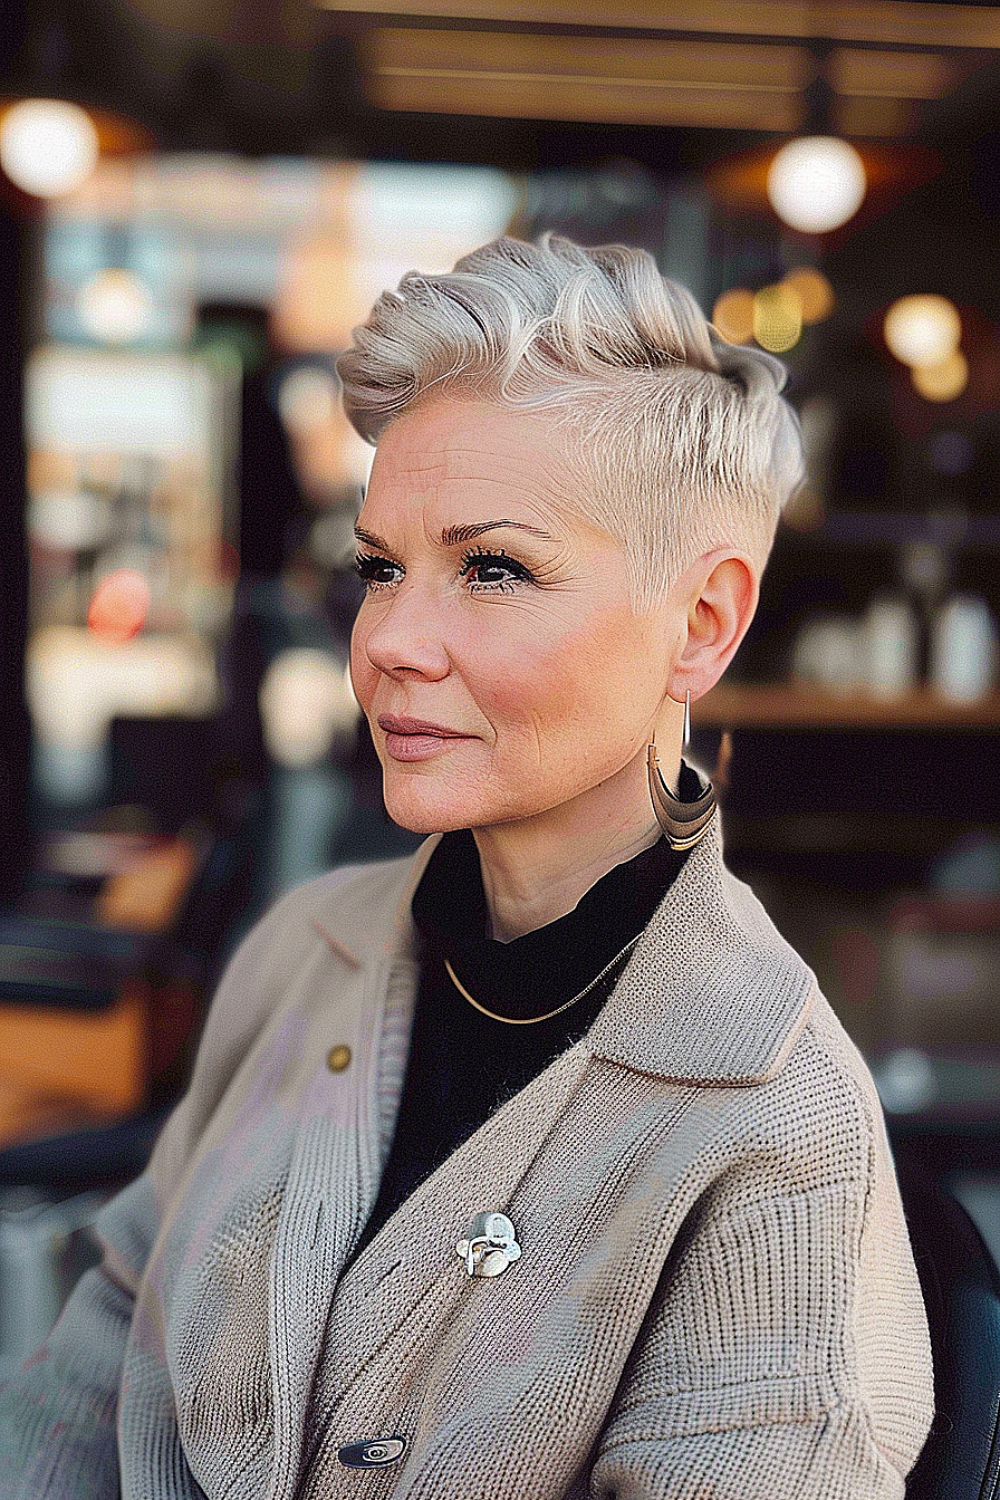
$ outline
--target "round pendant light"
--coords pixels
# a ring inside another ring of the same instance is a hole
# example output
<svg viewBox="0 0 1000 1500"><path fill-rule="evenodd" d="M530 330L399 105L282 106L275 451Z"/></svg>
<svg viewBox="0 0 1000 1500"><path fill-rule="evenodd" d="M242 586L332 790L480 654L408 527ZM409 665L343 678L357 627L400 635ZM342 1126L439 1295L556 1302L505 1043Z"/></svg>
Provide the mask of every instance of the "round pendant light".
<svg viewBox="0 0 1000 1500"><path fill-rule="evenodd" d="M792 228L809 233L824 233L840 227L856 213L864 198L867 186L865 167L860 155L850 143L836 136L814 135L800 137L781 147L772 160L767 176L767 193L772 206L780 218Z"/></svg>
<svg viewBox="0 0 1000 1500"><path fill-rule="evenodd" d="M49 198L61 196L81 186L91 174L97 162L99 150L98 132L89 114L79 105L62 99L28 98L9 105L0 119L0 166L15 185L35 197Z"/></svg>

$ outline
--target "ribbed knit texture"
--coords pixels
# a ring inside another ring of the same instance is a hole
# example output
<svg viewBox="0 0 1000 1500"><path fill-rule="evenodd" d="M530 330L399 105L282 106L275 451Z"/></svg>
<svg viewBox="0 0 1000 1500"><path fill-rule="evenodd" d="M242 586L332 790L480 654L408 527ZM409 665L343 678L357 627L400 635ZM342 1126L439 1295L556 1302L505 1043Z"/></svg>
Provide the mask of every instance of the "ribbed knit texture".
<svg viewBox="0 0 1000 1500"><path fill-rule="evenodd" d="M85 1276L48 1343L0 1399L0 1495L18 1500L113 1500L215 1500L332 1500L361 1496L446 1500L899 1500L932 1416L927 1330L876 1095L863 1063L801 965L748 891L724 871L715 832L688 859L592 1029L489 1118L407 1200L341 1276L374 1201L400 1090L417 972L407 903L426 857L321 880L285 899L252 934L232 963L213 1008L190 1091L168 1124L147 1174L102 1213L106 1266ZM497 1280L470 1279L454 1247L477 1210L501 1209L513 1219L523 1256ZM336 1454L345 1443L398 1435L408 1444L398 1464L365 1473L343 1467ZM340 1042L353 1049L350 1068L330 1073L324 1058Z"/></svg>

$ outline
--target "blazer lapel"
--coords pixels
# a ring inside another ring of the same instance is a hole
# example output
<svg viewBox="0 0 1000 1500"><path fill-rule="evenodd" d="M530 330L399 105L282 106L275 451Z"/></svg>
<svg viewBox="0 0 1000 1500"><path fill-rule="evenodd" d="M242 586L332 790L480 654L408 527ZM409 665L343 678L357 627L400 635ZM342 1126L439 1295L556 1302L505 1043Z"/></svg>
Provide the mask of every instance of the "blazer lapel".
<svg viewBox="0 0 1000 1500"><path fill-rule="evenodd" d="M336 1042L351 1048L351 1066L339 1072L319 1070L305 1099L276 1230L269 1277L269 1335L274 1427L274 1452L269 1500L288 1500L297 1492L310 1390L336 1279L376 1199L384 1134L380 1127L380 1061L384 1037L408 1027L415 983L415 964L397 955L355 974L337 995Z"/></svg>
<svg viewBox="0 0 1000 1500"><path fill-rule="evenodd" d="M332 964L317 975L310 1000L310 1052L321 1058L330 1042L350 1049L350 1065L336 1072L320 1064L301 1108L294 1150L278 1219L269 1270L268 1305L274 1439L270 1500L289 1500L298 1490L310 1394L333 1293L341 1270L373 1206L401 1092L417 981L409 900L437 840L427 840L414 860L367 867L354 879L336 871L328 907L312 914L310 926L323 940Z"/></svg>

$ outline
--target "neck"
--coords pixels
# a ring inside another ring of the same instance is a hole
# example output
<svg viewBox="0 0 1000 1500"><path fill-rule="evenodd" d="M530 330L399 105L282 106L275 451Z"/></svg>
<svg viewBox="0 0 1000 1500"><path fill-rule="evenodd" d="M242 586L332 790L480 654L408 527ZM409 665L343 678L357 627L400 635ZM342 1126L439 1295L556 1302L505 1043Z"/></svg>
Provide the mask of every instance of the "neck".
<svg viewBox="0 0 1000 1500"><path fill-rule="evenodd" d="M473 830L479 854L493 939L506 942L542 927L573 910L589 889L609 871L656 842L661 834L648 797L645 750L607 782L530 819ZM676 785L680 756L660 756L664 776Z"/></svg>

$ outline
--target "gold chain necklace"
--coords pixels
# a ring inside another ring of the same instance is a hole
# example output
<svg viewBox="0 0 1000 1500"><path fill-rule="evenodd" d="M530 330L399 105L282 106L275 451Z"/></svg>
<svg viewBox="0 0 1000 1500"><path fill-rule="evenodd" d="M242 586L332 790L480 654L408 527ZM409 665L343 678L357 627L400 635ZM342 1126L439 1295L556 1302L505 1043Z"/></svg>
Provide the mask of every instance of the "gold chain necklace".
<svg viewBox="0 0 1000 1500"><path fill-rule="evenodd" d="M444 958L444 966L452 982L464 999L478 1011L492 1020L511 1025L529 1025L538 1024L553 1018L577 1003L589 994L635 946L641 933L633 937L617 955L576 995L551 1011L541 1016L528 1018L511 1018L497 1014L487 1009L472 996L459 979L448 959Z"/></svg>

